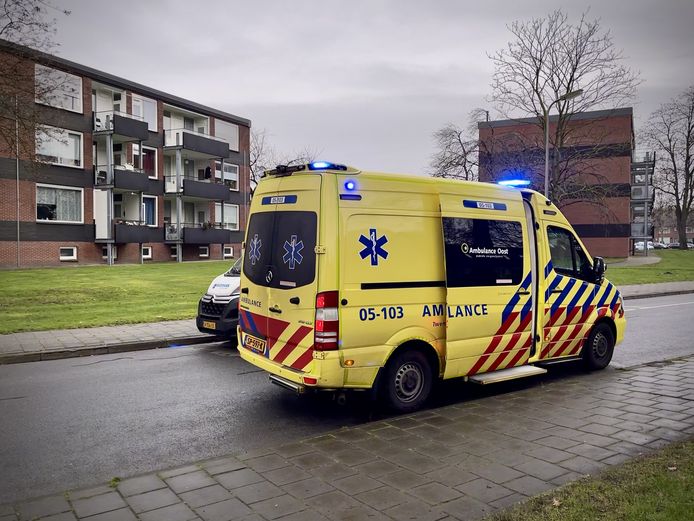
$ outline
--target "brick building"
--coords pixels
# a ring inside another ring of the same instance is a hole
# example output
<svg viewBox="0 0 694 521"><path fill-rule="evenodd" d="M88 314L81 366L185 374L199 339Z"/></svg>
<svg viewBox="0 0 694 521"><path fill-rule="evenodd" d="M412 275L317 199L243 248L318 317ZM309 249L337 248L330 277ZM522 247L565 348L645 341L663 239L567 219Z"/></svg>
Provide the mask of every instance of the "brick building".
<svg viewBox="0 0 694 521"><path fill-rule="evenodd" d="M572 168L576 171L568 182L580 182L605 194L601 204L589 203L578 200L566 200L561 206L563 212L574 227L591 254L607 257L625 257L629 255L631 224L631 172L633 141L633 115L631 107L619 109L585 112L573 115L569 124L570 134L565 147L556 155L574 162ZM481 181L495 182L505 177L521 175L532 181L531 188L544 193L544 133L535 117L513 120L501 120L478 123L480 141L479 176ZM557 119L554 115L550 120L550 137Z"/></svg>
<svg viewBox="0 0 694 521"><path fill-rule="evenodd" d="M239 255L247 215L250 187L248 163L250 120L181 98L61 58L29 50L0 40L0 69L12 67L36 87L34 100L18 94L18 103L31 104L37 114L32 131L18 128L29 135L34 150L21 151L0 138L0 227L0 267L57 265L67 263L120 263L231 258ZM50 86L50 97L38 96L45 85ZM13 114L0 114L6 126L12 120Z"/></svg>

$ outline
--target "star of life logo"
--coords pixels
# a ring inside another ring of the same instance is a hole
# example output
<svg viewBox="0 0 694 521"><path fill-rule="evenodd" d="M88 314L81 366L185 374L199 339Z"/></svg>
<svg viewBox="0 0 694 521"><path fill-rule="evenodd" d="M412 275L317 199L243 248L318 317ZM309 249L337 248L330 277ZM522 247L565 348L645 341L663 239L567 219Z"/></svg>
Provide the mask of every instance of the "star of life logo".
<svg viewBox="0 0 694 521"><path fill-rule="evenodd" d="M387 237L383 235L379 238L376 229L370 229L369 233L369 237L367 237L362 234L359 239L359 241L364 247L359 253L361 258L364 259L370 256L370 262L372 266L377 266L379 257L383 258L385 260L388 256L388 252L383 247L388 241Z"/></svg>
<svg viewBox="0 0 694 521"><path fill-rule="evenodd" d="M297 235L292 235L289 242L285 240L283 247L285 252L283 259L283 263L288 264L289 270L294 270L297 264L301 265L303 258L301 251L305 248L302 240L297 241Z"/></svg>
<svg viewBox="0 0 694 521"><path fill-rule="evenodd" d="M250 244L250 248L249 255L252 265L254 265L260 260L261 254L262 240L255 234Z"/></svg>

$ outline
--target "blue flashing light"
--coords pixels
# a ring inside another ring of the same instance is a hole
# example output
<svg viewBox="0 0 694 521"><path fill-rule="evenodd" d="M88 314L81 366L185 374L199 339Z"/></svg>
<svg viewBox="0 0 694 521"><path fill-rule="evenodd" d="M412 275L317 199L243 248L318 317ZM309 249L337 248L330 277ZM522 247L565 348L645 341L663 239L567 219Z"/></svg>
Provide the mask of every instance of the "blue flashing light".
<svg viewBox="0 0 694 521"><path fill-rule="evenodd" d="M352 180L347 180L344 184L344 188L348 191L354 191L356 188L356 183Z"/></svg>
<svg viewBox="0 0 694 521"><path fill-rule="evenodd" d="M334 170L347 171L347 166L333 163L324 161L316 161L308 165L309 170L325 170L327 169Z"/></svg>
<svg viewBox="0 0 694 521"><path fill-rule="evenodd" d="M517 187L527 187L532 183L526 179L507 179L505 180L501 180L496 183L502 186Z"/></svg>

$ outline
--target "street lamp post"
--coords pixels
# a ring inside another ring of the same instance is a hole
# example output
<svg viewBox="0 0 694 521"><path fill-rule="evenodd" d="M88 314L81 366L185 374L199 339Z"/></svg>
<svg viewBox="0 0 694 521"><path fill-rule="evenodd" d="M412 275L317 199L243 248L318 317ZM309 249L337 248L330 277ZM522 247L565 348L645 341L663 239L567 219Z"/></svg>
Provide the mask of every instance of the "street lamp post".
<svg viewBox="0 0 694 521"><path fill-rule="evenodd" d="M549 112L554 105L559 102L569 100L581 95L584 91L581 89L577 89L561 96L550 104L544 111L545 131L545 175L544 184L545 182L544 193L545 197L549 200Z"/></svg>

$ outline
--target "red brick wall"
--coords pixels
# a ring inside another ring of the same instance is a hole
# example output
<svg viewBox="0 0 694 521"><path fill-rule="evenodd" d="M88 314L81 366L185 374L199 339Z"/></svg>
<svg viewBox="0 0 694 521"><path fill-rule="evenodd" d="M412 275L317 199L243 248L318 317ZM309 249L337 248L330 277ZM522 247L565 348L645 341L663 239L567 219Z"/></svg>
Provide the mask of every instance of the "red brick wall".
<svg viewBox="0 0 694 521"><path fill-rule="evenodd" d="M20 242L20 267L54 266L68 264L98 264L103 262L101 256L101 246L93 243L77 242L50 242L46 241L32 242ZM16 267L16 242L0 241L0 267ZM77 261L59 261L59 248L77 246Z"/></svg>

